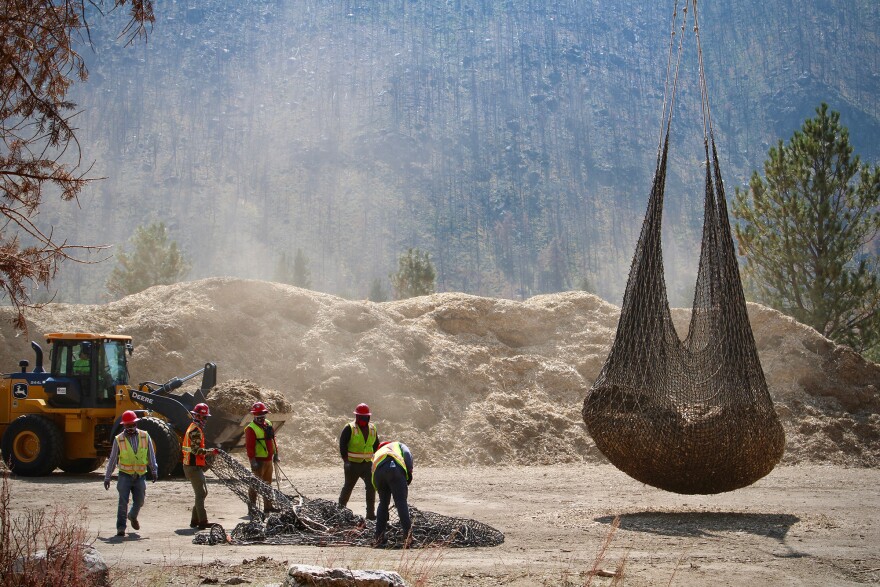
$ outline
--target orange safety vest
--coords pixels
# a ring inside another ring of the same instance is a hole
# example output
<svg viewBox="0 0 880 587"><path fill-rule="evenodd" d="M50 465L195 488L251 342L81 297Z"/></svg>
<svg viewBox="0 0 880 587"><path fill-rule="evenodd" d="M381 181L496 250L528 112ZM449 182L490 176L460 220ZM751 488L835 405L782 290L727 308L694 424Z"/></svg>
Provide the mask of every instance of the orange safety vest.
<svg viewBox="0 0 880 587"><path fill-rule="evenodd" d="M146 474L148 463L148 449L149 437L146 431L138 430L138 447L137 452L134 451L130 441L126 437L124 432L116 436L118 447L118 467L120 473L125 473L132 476L141 476Z"/></svg>
<svg viewBox="0 0 880 587"><path fill-rule="evenodd" d="M205 447L205 439L204 434L200 427L194 422L188 427L184 437L182 447L182 461L184 465L191 465L191 456L194 456L195 465L202 467L206 466L206 463L204 451L200 454L193 454L193 448L191 445L191 441L190 434L194 429L198 429L202 434L199 448L204 449Z"/></svg>

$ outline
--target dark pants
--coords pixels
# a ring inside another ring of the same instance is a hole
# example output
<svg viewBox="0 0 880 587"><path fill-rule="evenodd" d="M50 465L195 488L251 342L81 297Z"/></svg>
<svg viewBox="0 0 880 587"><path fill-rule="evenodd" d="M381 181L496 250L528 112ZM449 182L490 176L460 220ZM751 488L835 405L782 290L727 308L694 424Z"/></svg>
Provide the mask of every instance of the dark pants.
<svg viewBox="0 0 880 587"><path fill-rule="evenodd" d="M389 518L389 508L392 497L396 508L404 537L408 535L411 528L411 522L407 500L408 494L408 488L406 475L403 469L391 458L387 458L376 470L373 477L379 497L379 501L375 531L376 538L381 538L386 529Z"/></svg>
<svg viewBox="0 0 880 587"><path fill-rule="evenodd" d="M127 525L126 518L131 519L137 519L140 510L145 500L146 484L145 475L135 476L120 472L118 476L117 487L119 496L116 527L119 532L125 531ZM130 497L132 502L130 511L128 506Z"/></svg>
<svg viewBox="0 0 880 587"><path fill-rule="evenodd" d="M352 492L358 480L361 479L365 482L366 498L366 513L368 518L373 518L375 515L375 499L376 493L371 480L371 471L372 463L368 461L360 463L350 462L345 462L344 469L344 485L341 491L338 502L341 507L346 507Z"/></svg>

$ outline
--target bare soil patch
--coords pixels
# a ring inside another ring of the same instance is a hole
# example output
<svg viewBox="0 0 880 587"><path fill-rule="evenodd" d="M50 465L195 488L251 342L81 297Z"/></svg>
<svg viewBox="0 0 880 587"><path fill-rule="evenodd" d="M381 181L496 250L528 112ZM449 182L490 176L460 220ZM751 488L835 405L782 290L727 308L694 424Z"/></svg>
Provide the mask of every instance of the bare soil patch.
<svg viewBox="0 0 880 587"><path fill-rule="evenodd" d="M580 464L551 466L421 467L411 487L411 502L421 509L480 520L505 532L505 543L499 547L468 549L424 549L405 552L346 547L194 545L188 524L192 490L185 480L162 481L148 486L147 502L140 517L141 529L122 540L115 538L116 491L104 491L99 473L73 477L57 473L45 479L12 479L13 510L59 506L80 509L96 545L111 565L114 585L195 585L241 579L254 586L281 583L287 564L300 563L337 567L390 569L403 573L413 583L425 577L429 586L448 587L459 585L514 587L584 585L617 516L620 524L598 568L613 572L623 563L624 585L860 585L880 582L880 493L880 470L808 465L782 466L749 488L714 496L683 496L643 486L609 465ZM342 480L341 469L284 463L284 469L298 489L309 497L335 498ZM245 505L215 479L210 484L207 505L210 518L230 529L245 518ZM356 513L364 514L360 485L350 502ZM594 577L592 585L610 585L614 577Z"/></svg>

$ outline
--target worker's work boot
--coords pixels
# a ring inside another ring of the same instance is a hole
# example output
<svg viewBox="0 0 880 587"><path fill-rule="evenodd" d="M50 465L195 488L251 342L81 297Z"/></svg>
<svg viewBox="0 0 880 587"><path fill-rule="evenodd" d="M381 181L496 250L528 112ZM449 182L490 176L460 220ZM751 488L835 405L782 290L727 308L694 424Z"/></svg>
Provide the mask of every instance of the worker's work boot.
<svg viewBox="0 0 880 587"><path fill-rule="evenodd" d="M128 516L128 518L134 530L138 530L140 529L140 525L137 519L130 516Z"/></svg>
<svg viewBox="0 0 880 587"><path fill-rule="evenodd" d="M368 510L366 517L367 520L376 520L376 516L375 512L369 511Z"/></svg>

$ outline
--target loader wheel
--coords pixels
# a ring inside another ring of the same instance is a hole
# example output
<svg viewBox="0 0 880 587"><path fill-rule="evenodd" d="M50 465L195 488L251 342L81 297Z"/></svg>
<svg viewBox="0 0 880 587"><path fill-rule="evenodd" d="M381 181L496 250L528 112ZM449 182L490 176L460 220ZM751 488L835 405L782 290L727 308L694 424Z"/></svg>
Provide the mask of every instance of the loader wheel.
<svg viewBox="0 0 880 587"><path fill-rule="evenodd" d="M46 418L36 415L23 415L14 420L7 428L2 439L2 450L3 458L14 474L25 476L42 476L50 474L61 463L63 452L63 438L61 432L54 422Z"/></svg>
<svg viewBox="0 0 880 587"><path fill-rule="evenodd" d="M62 459L59 466L65 473L76 475L88 473L93 471L102 465L107 460L103 457L95 457L97 458Z"/></svg>
<svg viewBox="0 0 880 587"><path fill-rule="evenodd" d="M181 449L179 439L174 431L167 422L154 417L144 417L137 423L138 427L149 434L153 443L158 468L159 478L169 477L180 462L181 456Z"/></svg>

